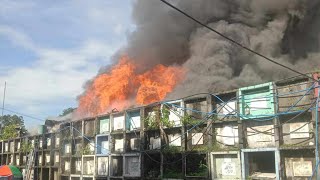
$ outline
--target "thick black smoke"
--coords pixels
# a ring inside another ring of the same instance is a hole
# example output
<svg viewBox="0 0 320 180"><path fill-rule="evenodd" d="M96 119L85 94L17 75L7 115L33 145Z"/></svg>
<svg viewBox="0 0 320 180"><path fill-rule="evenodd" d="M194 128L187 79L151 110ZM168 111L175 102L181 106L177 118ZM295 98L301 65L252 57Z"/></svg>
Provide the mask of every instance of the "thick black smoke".
<svg viewBox="0 0 320 180"><path fill-rule="evenodd" d="M122 50L138 63L144 64L144 70L159 64L175 66L181 66L187 69L187 74L183 83L179 84L171 94L170 98L178 97L199 92L214 92L287 77L294 74L236 46L219 36L194 22L157 0L138 0L133 2L133 12L132 17L137 29L128 37L128 45ZM303 72L311 71L320 66L320 0L199 0L171 0L170 2L194 17L233 39L281 63Z"/></svg>
<svg viewBox="0 0 320 180"><path fill-rule="evenodd" d="M181 96L198 92L217 91L283 78L294 74L287 70L270 63L232 44L221 37L199 25L157 0L136 0L133 6L133 19L136 25L136 30L130 34L126 51L136 62L146 64L145 69L158 64L184 66L187 70L187 74L183 83L178 85L170 97ZM310 71L315 67L319 67L320 63L319 45L320 41L320 0L309 1L305 0L191 0L171 0L170 2L194 17L235 40L281 63L303 72Z"/></svg>

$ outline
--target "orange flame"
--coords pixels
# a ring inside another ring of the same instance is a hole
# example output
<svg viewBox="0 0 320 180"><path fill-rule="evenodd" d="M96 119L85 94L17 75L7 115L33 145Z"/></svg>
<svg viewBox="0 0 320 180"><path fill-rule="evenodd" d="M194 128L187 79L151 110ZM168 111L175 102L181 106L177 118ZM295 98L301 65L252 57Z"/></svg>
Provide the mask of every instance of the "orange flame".
<svg viewBox="0 0 320 180"><path fill-rule="evenodd" d="M140 85L137 92L136 101L139 104L149 104L155 102L160 101L164 99L168 93L170 93L178 82L180 82L184 73L182 69L177 67L167 67L163 65L156 65L152 70L148 71L143 74L138 76L139 81Z"/></svg>
<svg viewBox="0 0 320 180"><path fill-rule="evenodd" d="M120 110L133 105L143 105L163 100L183 78L184 74L184 70L180 67L167 67L160 64L145 72L139 74L135 71L137 67L127 56L123 56L119 61L119 63L112 67L111 71L105 74L98 75L87 89L85 93L79 99L79 106L76 113L81 116L92 116L107 112L115 108Z"/></svg>

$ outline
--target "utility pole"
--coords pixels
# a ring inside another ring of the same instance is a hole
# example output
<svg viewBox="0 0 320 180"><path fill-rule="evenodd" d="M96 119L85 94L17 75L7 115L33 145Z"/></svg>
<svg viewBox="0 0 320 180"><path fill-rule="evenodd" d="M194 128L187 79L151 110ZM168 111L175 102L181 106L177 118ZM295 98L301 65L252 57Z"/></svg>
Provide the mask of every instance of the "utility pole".
<svg viewBox="0 0 320 180"><path fill-rule="evenodd" d="M2 117L4 113L5 102L6 90L6 80L5 82L3 96L2 109Z"/></svg>
<svg viewBox="0 0 320 180"><path fill-rule="evenodd" d="M2 110L2 117L1 115L2 119L3 121L3 117L5 104L6 89L6 82L5 80L4 89L3 95ZM2 132L2 122L0 122L0 132Z"/></svg>

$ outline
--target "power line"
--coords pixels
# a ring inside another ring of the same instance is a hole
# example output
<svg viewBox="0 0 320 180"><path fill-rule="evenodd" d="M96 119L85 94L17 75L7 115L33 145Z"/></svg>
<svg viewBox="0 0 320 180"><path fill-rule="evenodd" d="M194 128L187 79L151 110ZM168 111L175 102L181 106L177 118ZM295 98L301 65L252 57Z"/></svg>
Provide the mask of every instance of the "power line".
<svg viewBox="0 0 320 180"><path fill-rule="evenodd" d="M274 114L271 118L272 119L280 115L284 115L288 114L288 110L289 111L299 103L302 99L302 98L306 96L311 89L315 89L314 88L312 85L311 87L304 90L293 92L291 92L287 94L281 94L284 95L288 95L305 91L307 91L302 97L300 94L301 98L290 107L288 108L286 112L283 112L278 114ZM180 108L186 110L190 110L197 113L204 113L207 115L211 116L215 114L218 115L220 115L212 112L206 113L208 112L203 112L191 109L179 107L180 106L176 106L173 104L169 103L170 104L178 108ZM285 122L278 126L281 126L286 123L292 120L309 110L311 109L314 104L315 103L311 103L310 106L310 108L305 109L307 110L300 111L296 111L300 113L289 120ZM212 95L222 102L227 106L228 106L228 102L233 100L238 98L235 98L237 97L232 98L227 102L225 102L216 95L208 93L199 93L202 94L208 94ZM273 129L276 129L274 128L276 127L272 128L262 132L256 130L252 128L251 129L259 133L255 133L247 136L255 135L260 133L264 133L269 134L267 132ZM202 124L197 124L197 125L188 130L187 131L187 132L196 127ZM168 106L168 104L167 102L163 102L164 104L164 105ZM249 118L247 119L255 120L255 118ZM299 128L293 131L297 131L301 128ZM224 115L223 120L226 116L228 115ZM223 121L221 120L214 120L217 121ZM271 119L266 119L269 120ZM279 96L278 94L277 96ZM230 106L229 108L231 108Z"/></svg>
<svg viewBox="0 0 320 180"><path fill-rule="evenodd" d="M15 111L8 109L4 108L0 108L0 109L13 113L26 117L37 120L42 122L46 121L46 120L39 118L29 115Z"/></svg>
<svg viewBox="0 0 320 180"><path fill-rule="evenodd" d="M311 77L298 71L294 69L277 62L266 56L258 52L257 52L250 48L245 46L231 38L212 28L203 23L190 15L182 10L173 5L165 0L159 0L161 1L172 8L199 24L213 32L226 39L232 43L250 52L267 60L268 61L280 66L298 74L307 77L308 79L312 79L314 81L318 81Z"/></svg>
<svg viewBox="0 0 320 180"><path fill-rule="evenodd" d="M193 153L192 151L194 150L195 146L193 146L190 151L182 155L182 157L177 160L170 162L162 163L164 164L174 164L182 160L188 156L188 155ZM204 130L201 137L199 138L197 144L196 142L196 146L200 141L200 139L205 135L203 134L207 134L207 132L210 128L208 127L211 126L214 122L215 121L211 121L209 124ZM160 162L154 159L147 153L149 151L148 150L138 151L141 153L142 153L146 154L149 158L150 159L155 162L160 163L162 162ZM278 126L280 126L292 120L308 110L310 109L308 108L289 120ZM206 117L205 117L201 120L207 120L214 114L210 113L206 113ZM88 138L76 129L73 127L74 130L78 131L81 135L83 137L88 140L89 140ZM177 112L174 111L169 107L168 107L170 112L174 113L179 116L180 115L176 114ZM226 106L228 102L224 102L223 100L221 100ZM187 141L187 142L192 140L186 137ZM93 146L97 148L100 145L97 145ZM265 132L260 132L260 131L257 133L267 133ZM313 103L309 106L312 107L314 103ZM167 106L169 105L165 103L164 105ZM205 121L199 122L202 124ZM301 128L299 128L294 131L297 131ZM219 142L216 140L218 143L225 144L220 142ZM187 131L187 132L191 130L192 128L188 130ZM213 135L209 133L208 133L208 135ZM237 136L233 136L234 139ZM175 139L171 141L175 141L177 139ZM197 124L196 126L200 125L201 124ZM221 111L221 109L217 110L220 111ZM303 96L302 96L303 98L306 94ZM301 99L298 100L298 101L299 102ZM196 113L200 113L202 112L198 112ZM275 128L272 128L269 130L273 129ZM296 104L292 105L295 106ZM291 108L287 109L290 110ZM226 116L222 117L225 118ZM235 98L230 98L233 99ZM268 129L267 131L269 131ZM101 148L103 148L102 146ZM220 101L220 98L219 99ZM137 134L136 135L137 137Z"/></svg>

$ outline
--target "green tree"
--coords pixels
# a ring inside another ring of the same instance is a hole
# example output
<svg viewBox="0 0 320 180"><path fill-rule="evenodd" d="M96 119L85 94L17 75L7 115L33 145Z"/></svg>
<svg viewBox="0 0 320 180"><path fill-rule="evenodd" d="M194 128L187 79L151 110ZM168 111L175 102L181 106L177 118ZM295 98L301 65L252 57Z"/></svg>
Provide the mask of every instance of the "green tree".
<svg viewBox="0 0 320 180"><path fill-rule="evenodd" d="M17 130L17 126L15 124L12 124L5 126L2 131L0 138L1 140L5 140L15 138L19 136L19 132Z"/></svg>
<svg viewBox="0 0 320 180"><path fill-rule="evenodd" d="M58 115L60 116L64 116L73 112L76 108L69 107L69 108L64 109L62 113L63 114Z"/></svg>
<svg viewBox="0 0 320 180"><path fill-rule="evenodd" d="M0 120L2 127L1 132L0 139L4 140L7 139L18 137L20 132L22 136L27 134L28 132L26 128L25 129L24 121L22 116L12 115L3 115L5 116L0 116Z"/></svg>

